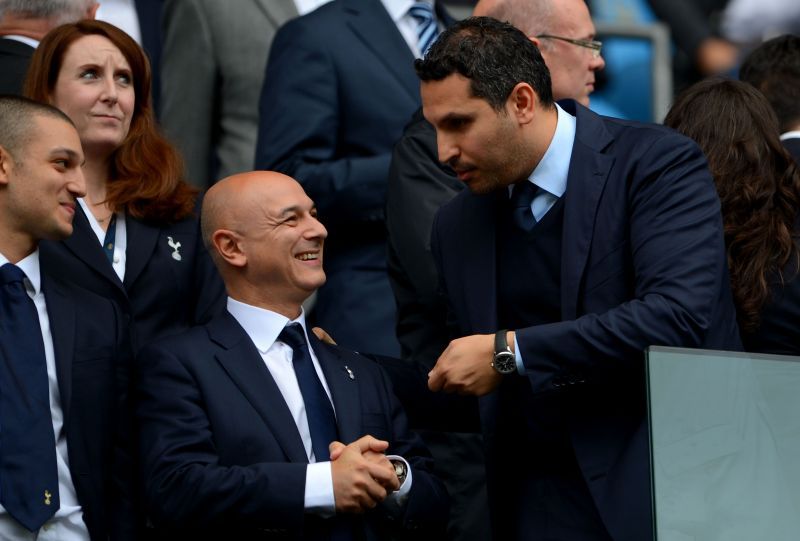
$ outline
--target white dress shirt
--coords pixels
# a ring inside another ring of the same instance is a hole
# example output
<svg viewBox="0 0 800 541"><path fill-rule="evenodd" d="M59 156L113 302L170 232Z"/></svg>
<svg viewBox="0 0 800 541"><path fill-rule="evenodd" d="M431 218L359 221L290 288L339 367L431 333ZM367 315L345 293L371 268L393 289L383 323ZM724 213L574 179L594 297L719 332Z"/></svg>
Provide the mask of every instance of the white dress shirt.
<svg viewBox="0 0 800 541"><path fill-rule="evenodd" d="M121 29L136 41L140 45L142 45L141 28L139 19L134 0L101 0L96 14L96 18L109 23Z"/></svg>
<svg viewBox="0 0 800 541"><path fill-rule="evenodd" d="M394 22L412 52L416 58L420 58L421 54L418 44L417 21L407 11L418 1L426 3L433 7L433 0L381 0L386 10ZM439 20L438 26L441 32L443 26Z"/></svg>
<svg viewBox="0 0 800 541"><path fill-rule="evenodd" d="M327 3L332 0L294 0L294 3L300 16L312 11L316 9L322 5Z"/></svg>
<svg viewBox="0 0 800 541"><path fill-rule="evenodd" d="M126 261L127 236L125 215L123 211L116 212L116 218L113 259L112 266L120 281L124 281ZM106 234L82 197L77 199L86 216L93 231L97 237L102 248Z"/></svg>
<svg viewBox="0 0 800 541"><path fill-rule="evenodd" d="M7 39L13 40L27 45L35 49L38 47L39 41L35 39L26 36L10 34L8 35L3 35L2 38Z"/></svg>
<svg viewBox="0 0 800 541"><path fill-rule="evenodd" d="M556 104L558 116L556 129L548 148L540 161L527 180L542 190L534 199L531 204L531 209L538 223L564 193L567 187L568 173L576 131L576 118L569 114ZM524 375L525 371L520 349L514 337L514 348L517 367L519 373ZM513 188L513 184L509 189L509 196Z"/></svg>
<svg viewBox="0 0 800 541"><path fill-rule="evenodd" d="M0 541L89 541L89 534L83 519L69 468L66 434L63 430L63 414L57 377L53 342L45 300L41 287L39 254L38 250L16 263L26 276L25 285L28 294L34 302L39 320L44 346L47 369L51 415L55 440L59 489L60 508L49 521L45 523L38 532L31 532L22 526L0 506ZM0 253L0 267L10 261Z"/></svg>
<svg viewBox="0 0 800 541"><path fill-rule="evenodd" d="M789 131L780 135L780 140L783 141L791 139L796 139L800 138L800 131Z"/></svg>
<svg viewBox="0 0 800 541"><path fill-rule="evenodd" d="M279 334L288 323L295 322L301 325L308 341L307 329L303 310L297 319L291 321L286 317L271 311L246 304L229 297L227 301L227 310L242 327L251 339L276 383L290 411L300 434L309 462L306 475L305 494L305 511L325 516L332 516L335 512L335 504L331 465L331 461L317 462L313 452L311 438L303 400L292 362L293 351L291 347L278 340ZM406 480L399 490L389 495L386 499L402 506L411 488L411 467ZM331 395L326 379L313 349L309 346L310 355L316 372L329 399Z"/></svg>

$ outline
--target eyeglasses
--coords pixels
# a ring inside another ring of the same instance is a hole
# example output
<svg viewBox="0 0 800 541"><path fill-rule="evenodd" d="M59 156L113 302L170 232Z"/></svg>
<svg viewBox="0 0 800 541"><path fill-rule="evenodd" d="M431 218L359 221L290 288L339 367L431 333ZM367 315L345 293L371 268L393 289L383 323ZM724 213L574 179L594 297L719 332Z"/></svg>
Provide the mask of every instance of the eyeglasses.
<svg viewBox="0 0 800 541"><path fill-rule="evenodd" d="M542 38L553 39L563 41L585 48L590 49L594 58L598 58L600 56L603 42L594 40L575 39L552 35L546 34L542 34L535 37Z"/></svg>

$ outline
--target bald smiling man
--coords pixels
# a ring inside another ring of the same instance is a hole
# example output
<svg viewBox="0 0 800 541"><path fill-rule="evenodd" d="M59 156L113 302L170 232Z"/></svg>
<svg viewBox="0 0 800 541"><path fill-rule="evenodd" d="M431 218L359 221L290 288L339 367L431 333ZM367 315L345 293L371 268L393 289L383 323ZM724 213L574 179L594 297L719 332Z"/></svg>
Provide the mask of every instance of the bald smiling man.
<svg viewBox="0 0 800 541"><path fill-rule="evenodd" d="M431 474L431 459L420 441L408 432L405 416L380 368L365 357L322 342L307 331L302 302L326 281L321 259L327 231L317 219L315 205L295 180L279 173L259 171L232 176L214 185L205 196L202 218L203 236L229 292L226 313L207 324L147 347L140 355L138 418L141 426L141 455L149 516L167 538L190 536L194 539L248 538L271 539L385 539L401 530L435 535L444 527L448 500L441 482Z"/></svg>

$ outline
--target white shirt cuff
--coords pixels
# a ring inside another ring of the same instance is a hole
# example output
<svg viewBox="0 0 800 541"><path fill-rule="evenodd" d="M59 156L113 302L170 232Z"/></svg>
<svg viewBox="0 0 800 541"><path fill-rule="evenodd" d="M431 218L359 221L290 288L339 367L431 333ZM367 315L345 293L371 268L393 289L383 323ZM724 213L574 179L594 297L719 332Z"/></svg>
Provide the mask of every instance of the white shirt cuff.
<svg viewBox="0 0 800 541"><path fill-rule="evenodd" d="M517 335L515 331L513 340L514 346L515 359L518 373L521 375L525 375L525 367L521 355L517 340Z"/></svg>
<svg viewBox="0 0 800 541"><path fill-rule="evenodd" d="M335 515L335 500L333 486L331 461L308 463L306 477L304 503L304 508L307 513L315 514L325 518L327 518Z"/></svg>
<svg viewBox="0 0 800 541"><path fill-rule="evenodd" d="M387 459L392 460L399 460L405 463L407 470L406 478L398 490L388 494L385 503L392 504L398 508L404 507L411 489L412 483L412 468L404 458L398 455L386 455Z"/></svg>

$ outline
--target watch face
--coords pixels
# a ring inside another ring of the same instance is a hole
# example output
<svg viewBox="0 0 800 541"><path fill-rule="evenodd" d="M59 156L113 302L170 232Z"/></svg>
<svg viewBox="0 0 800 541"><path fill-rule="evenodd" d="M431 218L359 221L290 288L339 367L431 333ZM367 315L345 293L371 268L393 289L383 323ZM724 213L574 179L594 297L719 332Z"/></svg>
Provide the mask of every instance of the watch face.
<svg viewBox="0 0 800 541"><path fill-rule="evenodd" d="M506 351L495 353L495 359L493 365L498 372L502 374L509 374L516 371L516 363L515 356L513 353Z"/></svg>

